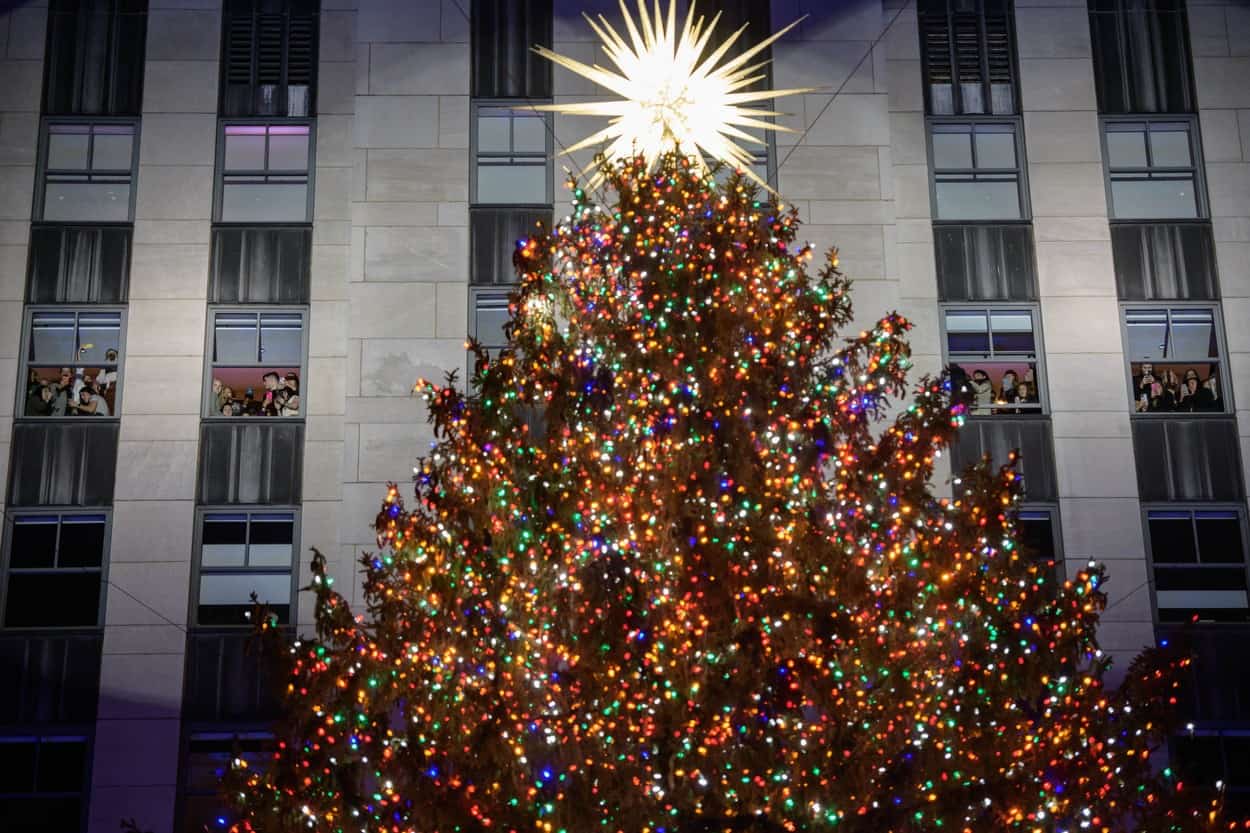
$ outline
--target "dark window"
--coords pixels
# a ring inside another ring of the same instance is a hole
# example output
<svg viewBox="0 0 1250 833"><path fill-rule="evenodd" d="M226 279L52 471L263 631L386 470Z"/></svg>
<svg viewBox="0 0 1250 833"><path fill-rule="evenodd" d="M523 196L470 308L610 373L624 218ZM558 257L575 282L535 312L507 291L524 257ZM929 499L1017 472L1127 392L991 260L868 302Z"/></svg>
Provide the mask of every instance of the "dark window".
<svg viewBox="0 0 1250 833"><path fill-rule="evenodd" d="M199 581L195 624L208 626L231 625L249 626L253 592L281 624L289 623L291 616L296 517L293 512L205 512L201 519L199 554Z"/></svg>
<svg viewBox="0 0 1250 833"><path fill-rule="evenodd" d="M550 229L552 216L550 209L527 209L476 207L470 213L472 246L470 267L472 284L480 285L515 284L518 279L513 262L513 255L522 242L536 234L539 222Z"/></svg>
<svg viewBox="0 0 1250 833"><path fill-rule="evenodd" d="M1089 0L1089 8L1095 77L1100 112L1106 114L1187 113L1196 111L1190 71L1189 48L1185 22L1184 0Z"/></svg>
<svg viewBox="0 0 1250 833"><path fill-rule="evenodd" d="M72 303L123 303L127 301L132 228L123 226L79 227L55 225L32 227L26 301L31 304Z"/></svg>
<svg viewBox="0 0 1250 833"><path fill-rule="evenodd" d="M132 186L138 153L135 124L119 122L70 122L45 121L41 147L41 170L37 218L49 222L128 222L132 220Z"/></svg>
<svg viewBox="0 0 1250 833"><path fill-rule="evenodd" d="M1023 176L1022 155L1019 148L1017 124L1009 121L981 122L943 122L930 123L930 141L933 173L934 215L937 220L981 220L1020 219L1025 216L1022 189Z"/></svg>
<svg viewBox="0 0 1250 833"><path fill-rule="evenodd" d="M965 114L1012 114L1017 112L1013 50L1012 3L1008 0L921 0L917 7L924 70L927 108L930 115Z"/></svg>
<svg viewBox="0 0 1250 833"><path fill-rule="evenodd" d="M1036 287L1032 230L1024 224L998 225L954 225L942 224L934 227L938 284L942 301L1026 301L1036 298Z"/></svg>
<svg viewBox="0 0 1250 833"><path fill-rule="evenodd" d="M1247 594L1246 556L1242 515L1236 508L1222 509L1152 509L1147 511L1148 537L1153 567L1156 605L1160 622L1187 621L1194 618L1211 621L1243 621L1250 618L1250 598Z"/></svg>
<svg viewBox="0 0 1250 833"><path fill-rule="evenodd" d="M276 309L261 312L254 308L234 310L211 310L212 346L204 408L206 417L300 417L304 412L307 398L303 389L305 345L305 315L302 311Z"/></svg>
<svg viewBox="0 0 1250 833"><path fill-rule="evenodd" d="M306 117L314 114L318 31L318 0L225 0L223 25L223 58L220 111L226 117Z"/></svg>
<svg viewBox="0 0 1250 833"><path fill-rule="evenodd" d="M199 487L199 503L209 505L236 505L240 504L293 505L299 503L302 489L303 424L293 421L259 420L239 420L230 422L206 423L201 428Z"/></svg>
<svg viewBox="0 0 1250 833"><path fill-rule="evenodd" d="M534 46L552 47L552 0L473 0L470 13L472 62L471 67L471 95L476 98L549 98L552 94L552 64L533 51Z"/></svg>
<svg viewBox="0 0 1250 833"><path fill-rule="evenodd" d="M1059 560L1057 545L1058 538L1054 511L1047 509L1027 508L1019 511L1016 521L1018 544L1025 557L1038 562L1055 562Z"/></svg>
<svg viewBox="0 0 1250 833"><path fill-rule="evenodd" d="M1200 187L1197 143L1192 121L1108 121L1104 122L1105 153L1110 199L1110 213L1113 219L1192 219L1205 215Z"/></svg>
<svg viewBox="0 0 1250 833"><path fill-rule="evenodd" d="M49 7L44 109L45 115L139 115L141 110L148 0L96 0L90 3L79 0L53 0Z"/></svg>
<svg viewBox="0 0 1250 833"><path fill-rule="evenodd" d="M312 231L307 228L278 228L261 226L256 228L234 227L219 227L214 229L210 271L209 303L242 303L297 304L307 303L309 297Z"/></svg>
<svg viewBox="0 0 1250 833"><path fill-rule="evenodd" d="M88 785L89 749L86 737L0 737L0 818L7 833L42 833L83 830L83 813Z"/></svg>
<svg viewBox="0 0 1250 833"><path fill-rule="evenodd" d="M1126 351L1131 380L1134 413L1222 413L1230 410L1226 389L1221 378L1222 344L1214 307L1134 307L1124 309Z"/></svg>
<svg viewBox="0 0 1250 833"><path fill-rule="evenodd" d="M1223 811L1231 818L1250 816L1250 728L1237 730L1212 730L1201 729L1175 737L1169 744L1171 763L1183 779L1210 788L1222 783Z"/></svg>
<svg viewBox="0 0 1250 833"><path fill-rule="evenodd" d="M970 419L958 433L952 446L952 470L958 474L988 455L994 465L1005 465L1014 451L1020 455L1017 470L1022 479L1025 496L1030 500L1052 502L1058 499L1057 482L1050 423L1048 419L1037 418L1031 419L1018 418L1014 419Z"/></svg>
<svg viewBox="0 0 1250 833"><path fill-rule="evenodd" d="M102 641L102 631L88 632L27 633L12 631L0 635L0 671L6 684L0 687L0 724L17 725L77 724L90 725L96 721Z"/></svg>
<svg viewBox="0 0 1250 833"><path fill-rule="evenodd" d="M11 506L106 506L111 504L118 446L118 422L83 421L71 423L46 421L19 421L14 425L12 462L9 478L9 502Z"/></svg>
<svg viewBox="0 0 1250 833"><path fill-rule="evenodd" d="M1038 328L1036 311L1028 308L947 307L943 311L946 360L951 370L954 395L967 406L970 415L1039 414L1045 409L1044 379L1040 362L1041 351L1037 336Z"/></svg>
<svg viewBox="0 0 1250 833"><path fill-rule="evenodd" d="M17 414L22 417L116 417L121 381L119 373L122 362L122 315L121 311L64 308L50 309L33 309L29 314L29 339L22 368L25 385L20 394L22 401Z"/></svg>
<svg viewBox="0 0 1250 833"><path fill-rule="evenodd" d="M1121 300L1213 300L1219 297L1212 229L1207 223L1113 223L1111 227L1112 251L1118 291Z"/></svg>
<svg viewBox="0 0 1250 833"><path fill-rule="evenodd" d="M104 514L16 514L8 524L4 627L95 627L100 621L106 542L107 520Z"/></svg>
<svg viewBox="0 0 1250 833"><path fill-rule="evenodd" d="M233 759L247 760L250 768L262 766L267 760L273 737L265 733L197 733L190 736L183 764L182 782L183 796L181 819L177 829L182 833L202 833L206 830L227 829L239 819L221 798L221 780L230 770Z"/></svg>
<svg viewBox="0 0 1250 833"><path fill-rule="evenodd" d="M232 628L214 631L195 629L188 634L185 699L183 705L183 719L192 723L216 723L222 721L270 721L279 715L278 691L270 674L274 666L272 659L259 650L255 636L250 629Z"/></svg>
<svg viewBox="0 0 1250 833"><path fill-rule="evenodd" d="M1132 429L1139 493L1142 500L1163 502L1180 501L1237 501L1244 497L1236 423L1232 418L1170 416L1162 419L1133 419Z"/></svg>
<svg viewBox="0 0 1250 833"><path fill-rule="evenodd" d="M307 124L225 124L223 128L217 186L217 219L222 222L255 223L298 223L311 221L310 171L312 167L311 127Z"/></svg>

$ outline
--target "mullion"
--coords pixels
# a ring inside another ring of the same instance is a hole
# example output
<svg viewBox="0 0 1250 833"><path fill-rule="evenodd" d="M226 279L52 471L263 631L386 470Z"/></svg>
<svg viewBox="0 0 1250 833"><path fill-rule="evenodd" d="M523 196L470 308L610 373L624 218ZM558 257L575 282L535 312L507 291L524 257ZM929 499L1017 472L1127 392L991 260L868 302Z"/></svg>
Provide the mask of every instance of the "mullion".
<svg viewBox="0 0 1250 833"><path fill-rule="evenodd" d="M1204 563L1202 551L1199 544L1199 538L1197 528L1197 521L1196 514L1190 510L1189 518L1194 549L1197 559L1197 563L1201 565Z"/></svg>
<svg viewBox="0 0 1250 833"><path fill-rule="evenodd" d="M985 112L993 112L990 78L987 21L987 15L983 1L977 4L978 53L980 57L980 84L982 88L982 99Z"/></svg>
<svg viewBox="0 0 1250 833"><path fill-rule="evenodd" d="M63 528L63 518L58 514L56 528L56 536L54 552L53 568L60 568L61 552L61 539Z"/></svg>
<svg viewBox="0 0 1250 833"><path fill-rule="evenodd" d="M250 569L251 528L252 525L253 513L246 513L244 548L244 556L243 569Z"/></svg>
<svg viewBox="0 0 1250 833"><path fill-rule="evenodd" d="M952 8L952 4L947 0L945 11L947 26L948 52L950 57L952 96L955 112L963 114L964 110L962 90L959 80L959 65L956 41L955 14Z"/></svg>

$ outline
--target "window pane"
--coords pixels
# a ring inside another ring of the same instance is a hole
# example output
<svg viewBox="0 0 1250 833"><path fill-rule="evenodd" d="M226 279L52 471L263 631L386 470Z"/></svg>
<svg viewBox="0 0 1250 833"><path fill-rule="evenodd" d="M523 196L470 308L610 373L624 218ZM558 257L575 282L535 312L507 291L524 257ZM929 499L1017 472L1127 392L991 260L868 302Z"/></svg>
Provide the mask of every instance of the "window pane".
<svg viewBox="0 0 1250 833"><path fill-rule="evenodd" d="M14 569L48 567L54 567L58 526L58 518L54 516L31 516L15 518L11 542L10 567Z"/></svg>
<svg viewBox="0 0 1250 833"><path fill-rule="evenodd" d="M86 170L88 166L88 151L90 140L89 126L54 125L49 127L48 143L47 170Z"/></svg>
<svg viewBox="0 0 1250 833"><path fill-rule="evenodd" d="M262 126L230 126L225 129L224 171L260 171L265 169L265 153L266 129Z"/></svg>
<svg viewBox="0 0 1250 833"><path fill-rule="evenodd" d="M261 545L280 544L290 546L294 539L294 516L290 514L270 515L253 515L251 519L251 527L250 544L255 545Z"/></svg>
<svg viewBox="0 0 1250 833"><path fill-rule="evenodd" d="M1214 326L1213 313L1208 310L1183 310L1173 310L1171 338L1167 353L1169 358L1192 358L1197 357L1218 358L1218 350Z"/></svg>
<svg viewBox="0 0 1250 833"><path fill-rule="evenodd" d="M269 150L269 169L276 171L307 171L309 154L309 133L307 127L276 127L270 129Z"/></svg>
<svg viewBox="0 0 1250 833"><path fill-rule="evenodd" d="M1197 204L1192 176L1183 178L1129 179L1113 178L1111 184L1114 217L1122 219L1184 219L1197 217Z"/></svg>
<svg viewBox="0 0 1250 833"><path fill-rule="evenodd" d="M307 181L273 182L249 182L229 181L223 184L222 192L221 219L227 222L304 222L308 220Z"/></svg>
<svg viewBox="0 0 1250 833"><path fill-rule="evenodd" d="M1108 159L1108 166L1112 168L1146 168L1148 163L1147 159L1144 129L1140 130L1114 130L1108 129L1106 136Z"/></svg>
<svg viewBox="0 0 1250 833"><path fill-rule="evenodd" d="M96 127L92 159L92 169L96 171L131 171L133 158L133 130L128 127L104 127Z"/></svg>
<svg viewBox="0 0 1250 833"><path fill-rule="evenodd" d="M60 545L57 566L70 568L99 567L103 564L106 526L104 516L67 516L62 520Z"/></svg>
<svg viewBox="0 0 1250 833"><path fill-rule="evenodd" d="M45 189L42 220L73 222L79 221L124 222L130 219L130 186L128 182L49 182Z"/></svg>
<svg viewBox="0 0 1250 833"><path fill-rule="evenodd" d="M971 181L965 180L940 180L936 183L937 213L939 219L968 220L1019 219L1021 215L1018 185L1015 178L1008 179Z"/></svg>
<svg viewBox="0 0 1250 833"><path fill-rule="evenodd" d="M40 745L37 778L37 788L39 792L81 792L85 784L86 756L86 744L77 738L71 741L55 739L44 739Z"/></svg>
<svg viewBox="0 0 1250 833"><path fill-rule="evenodd" d="M1205 563L1241 563L1245 560L1240 519L1237 513L1232 511L1203 511L1195 513L1200 560Z"/></svg>
<svg viewBox="0 0 1250 833"><path fill-rule="evenodd" d="M31 362L41 364L69 364L76 360L77 341L75 333L75 316L71 313L36 312L32 315L31 348L28 355Z"/></svg>
<svg viewBox="0 0 1250 833"><path fill-rule="evenodd" d="M5 615L5 625L11 627L85 627L98 625L101 575L98 571L84 572L65 571L52 573L29 573L15 572L10 574Z"/></svg>
<svg viewBox="0 0 1250 833"><path fill-rule="evenodd" d="M83 313L79 315L78 361L92 363L108 361L115 364L120 348L121 329L120 313Z"/></svg>
<svg viewBox="0 0 1250 833"><path fill-rule="evenodd" d="M245 565L247 526L247 516L240 514L215 514L205 516L202 529L201 560L201 567L236 567Z"/></svg>
<svg viewBox="0 0 1250 833"><path fill-rule="evenodd" d="M546 153L546 137L547 131L544 117L537 114L517 115L513 120L513 150L517 152Z"/></svg>
<svg viewBox="0 0 1250 833"><path fill-rule="evenodd" d="M4 791L14 793L27 793L35 791L36 777L35 779L38 744L36 740L23 738L19 739L0 738L0 783L5 784Z"/></svg>
<svg viewBox="0 0 1250 833"><path fill-rule="evenodd" d="M507 297L483 297L476 300L474 337L485 347L489 349L504 347L507 343L504 329L509 320Z"/></svg>
<svg viewBox="0 0 1250 833"><path fill-rule="evenodd" d="M993 332L993 349L995 353L1032 353L1036 352L1031 314L1026 311L1008 311L996 310L991 313L991 328Z"/></svg>
<svg viewBox="0 0 1250 833"><path fill-rule="evenodd" d="M547 165L520 164L478 165L477 202L484 203L538 204L547 202Z"/></svg>
<svg viewBox="0 0 1250 833"><path fill-rule="evenodd" d="M302 316L298 313L285 313L281 314L262 314L260 318L261 334L260 360L265 363L299 365L302 357Z"/></svg>
<svg viewBox="0 0 1250 833"><path fill-rule="evenodd" d="M477 152L482 153L507 153L511 151L509 132L511 120L507 115L490 115L501 111L487 111L483 109L480 113L478 121Z"/></svg>
<svg viewBox="0 0 1250 833"><path fill-rule="evenodd" d="M1196 563L1197 559L1191 515L1187 512L1149 512L1148 517L1151 553L1154 563Z"/></svg>
<svg viewBox="0 0 1250 833"><path fill-rule="evenodd" d="M200 604L210 606L233 605L251 605L250 596L254 591L261 603L289 603L291 592L291 580L289 574L268 575L260 574L238 573L240 574L206 574L201 577L200 590Z"/></svg>
<svg viewBox="0 0 1250 833"><path fill-rule="evenodd" d="M984 311L968 310L949 310L945 313L948 352L953 354L958 353L970 353L987 354L990 349L987 316Z"/></svg>
<svg viewBox="0 0 1250 833"><path fill-rule="evenodd" d="M1049 512L1023 511L1018 515L1017 524L1021 548L1026 557L1039 560L1054 560L1056 555L1053 524Z"/></svg>
<svg viewBox="0 0 1250 833"><path fill-rule="evenodd" d="M222 364L241 363L255 363L259 361L257 318L256 314L236 313L217 313L215 317L214 362Z"/></svg>
<svg viewBox="0 0 1250 833"><path fill-rule="evenodd" d="M1161 128L1157 126L1152 127L1150 137L1153 167L1190 167L1193 163L1191 153L1188 128L1184 125L1166 125Z"/></svg>
<svg viewBox="0 0 1250 833"><path fill-rule="evenodd" d="M971 136L967 131L953 132L935 129L932 137L933 145L934 165L935 169L969 169L973 167L972 161Z"/></svg>
<svg viewBox="0 0 1250 833"><path fill-rule="evenodd" d="M1015 139L1014 134L1011 130L989 131L979 127L975 137L978 168L1016 168Z"/></svg>
<svg viewBox="0 0 1250 833"><path fill-rule="evenodd" d="M1126 313L1126 334L1128 359L1139 361L1164 359L1167 340L1167 315L1165 310L1131 310Z"/></svg>

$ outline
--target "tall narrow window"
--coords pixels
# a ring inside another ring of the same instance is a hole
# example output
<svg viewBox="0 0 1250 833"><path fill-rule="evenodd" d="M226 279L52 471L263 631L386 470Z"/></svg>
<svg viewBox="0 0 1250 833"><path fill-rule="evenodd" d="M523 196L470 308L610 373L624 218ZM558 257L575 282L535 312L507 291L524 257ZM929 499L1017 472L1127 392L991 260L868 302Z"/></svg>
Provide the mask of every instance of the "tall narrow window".
<svg viewBox="0 0 1250 833"><path fill-rule="evenodd" d="M1173 413L1224 413L1230 410L1221 370L1223 362L1222 340L1214 308L1210 306L1134 307L1124 309L1125 341L1134 412L1140 414Z"/></svg>
<svg viewBox="0 0 1250 833"><path fill-rule="evenodd" d="M218 173L218 221L232 223L301 223L311 221L310 172L312 168L311 127L307 124L226 124L223 128Z"/></svg>
<svg viewBox="0 0 1250 833"><path fill-rule="evenodd" d="M1100 112L1108 114L1188 113L1196 110L1190 67L1189 41L1186 30L1184 0L1088 0L1097 93Z"/></svg>
<svg viewBox="0 0 1250 833"><path fill-rule="evenodd" d="M1156 606L1160 622L1190 621L1194 618L1211 621L1244 621L1250 618L1250 596L1247 592L1247 567L1243 517L1238 507L1196 507L1192 508L1157 508L1147 510L1147 531L1153 569Z"/></svg>
<svg viewBox="0 0 1250 833"><path fill-rule="evenodd" d="M946 307L943 316L946 358L950 366L955 396L965 401L972 416L1041 414L1045 406L1045 388L1040 363L1041 351L1037 336L1036 312L1030 307L1009 308L961 307Z"/></svg>
<svg viewBox="0 0 1250 833"><path fill-rule="evenodd" d="M201 518L199 550L199 576L194 624L202 626L249 626L253 595L283 624L290 624L293 595L296 519L295 512L206 511Z"/></svg>
<svg viewBox="0 0 1250 833"><path fill-rule="evenodd" d="M115 309L36 308L29 312L28 341L23 367L24 388L20 393L22 401L17 414L22 417L113 417L118 412L122 355L122 312Z"/></svg>
<svg viewBox="0 0 1250 833"><path fill-rule="evenodd" d="M935 121L930 124L930 134L935 220L1004 220L1025 218L1022 154L1018 145L1018 124L1009 121L969 122L957 121Z"/></svg>
<svg viewBox="0 0 1250 833"><path fill-rule="evenodd" d="M83 736L0 736L0 758L3 762L3 782L0 786L0 818L6 831L80 831L84 828L90 758L88 740Z"/></svg>
<svg viewBox="0 0 1250 833"><path fill-rule="evenodd" d="M223 23L223 58L220 111L226 117L308 117L315 113L315 74L317 62L318 0L226 0Z"/></svg>
<svg viewBox="0 0 1250 833"><path fill-rule="evenodd" d="M205 416L210 418L263 416L298 418L304 411L306 397L302 387L305 346L304 312L278 309L263 311L253 310L213 310L212 315L212 346L205 401Z"/></svg>
<svg viewBox="0 0 1250 833"><path fill-rule="evenodd" d="M183 763L180 822L175 829L181 833L202 833L206 830L225 829L236 820L233 811L227 807L221 796L221 781L235 759L246 760L251 767L261 767L267 758L267 750L272 747L273 739L269 733L235 733L219 732L197 732L189 737Z"/></svg>
<svg viewBox="0 0 1250 833"><path fill-rule="evenodd" d="M1017 112L1017 103L1012 24L1012 3L1008 0L920 0L917 7L922 48L927 110L930 115L1013 114Z"/></svg>
<svg viewBox="0 0 1250 833"><path fill-rule="evenodd" d="M49 5L47 58L45 64L44 113L48 115L137 116L141 112L148 1L144 0L97 0L93 2L78 0L53 0Z"/></svg>
<svg viewBox="0 0 1250 833"><path fill-rule="evenodd" d="M101 513L79 514L18 513L12 516L7 525L3 624L6 628L95 627L101 624L104 564L107 541L107 516Z"/></svg>
<svg viewBox="0 0 1250 833"><path fill-rule="evenodd" d="M132 185L137 161L136 124L121 122L73 122L51 121L45 123L41 152L41 174L36 213L39 219L51 222L128 222L132 220Z"/></svg>
<svg viewBox="0 0 1250 833"><path fill-rule="evenodd" d="M1180 220L1197 218L1205 214L1200 186L1198 145L1191 120L1162 120L1140 121L1108 120L1104 122L1105 155L1112 217L1116 219L1147 219Z"/></svg>
<svg viewBox="0 0 1250 833"><path fill-rule="evenodd" d="M475 98L515 98L546 99L552 95L552 65L533 51L535 45L552 46L552 0L474 0L471 4L471 95Z"/></svg>

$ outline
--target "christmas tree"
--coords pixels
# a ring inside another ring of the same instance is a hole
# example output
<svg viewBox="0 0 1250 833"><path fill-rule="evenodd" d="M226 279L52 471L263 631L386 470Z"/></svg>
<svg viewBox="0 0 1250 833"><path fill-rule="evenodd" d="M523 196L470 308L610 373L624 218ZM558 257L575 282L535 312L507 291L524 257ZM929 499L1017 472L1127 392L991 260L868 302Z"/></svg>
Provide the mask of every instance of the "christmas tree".
<svg viewBox="0 0 1250 833"><path fill-rule="evenodd" d="M813 275L795 211L765 197L740 173L718 183L697 154L682 153L681 128L697 134L708 126L677 115L643 151L601 166L611 202L602 206L574 183L572 216L518 244L508 347L492 356L478 347L467 393L452 384L422 386L438 443L417 465L412 502L392 486L377 517L378 552L363 558L365 610L353 611L315 559L316 637L297 642L287 655L285 705L274 754L256 768L239 760L229 788L243 815L237 830L458 833L690 833L694 831L1028 831L1209 830L1220 827L1214 804L1159 764L1179 691L1172 672L1186 661L1151 652L1135 661L1118 690L1109 690L1095 631L1105 599L1101 569L1069 567L1066 581L1018 547L1014 516L1021 493L1014 467L981 466L960 476L953 500L934 497L934 463L965 418L946 378L909 379L908 321L892 314L850 339L839 334L851 321L850 287L833 252ZM739 63L731 87L752 71Z"/></svg>

